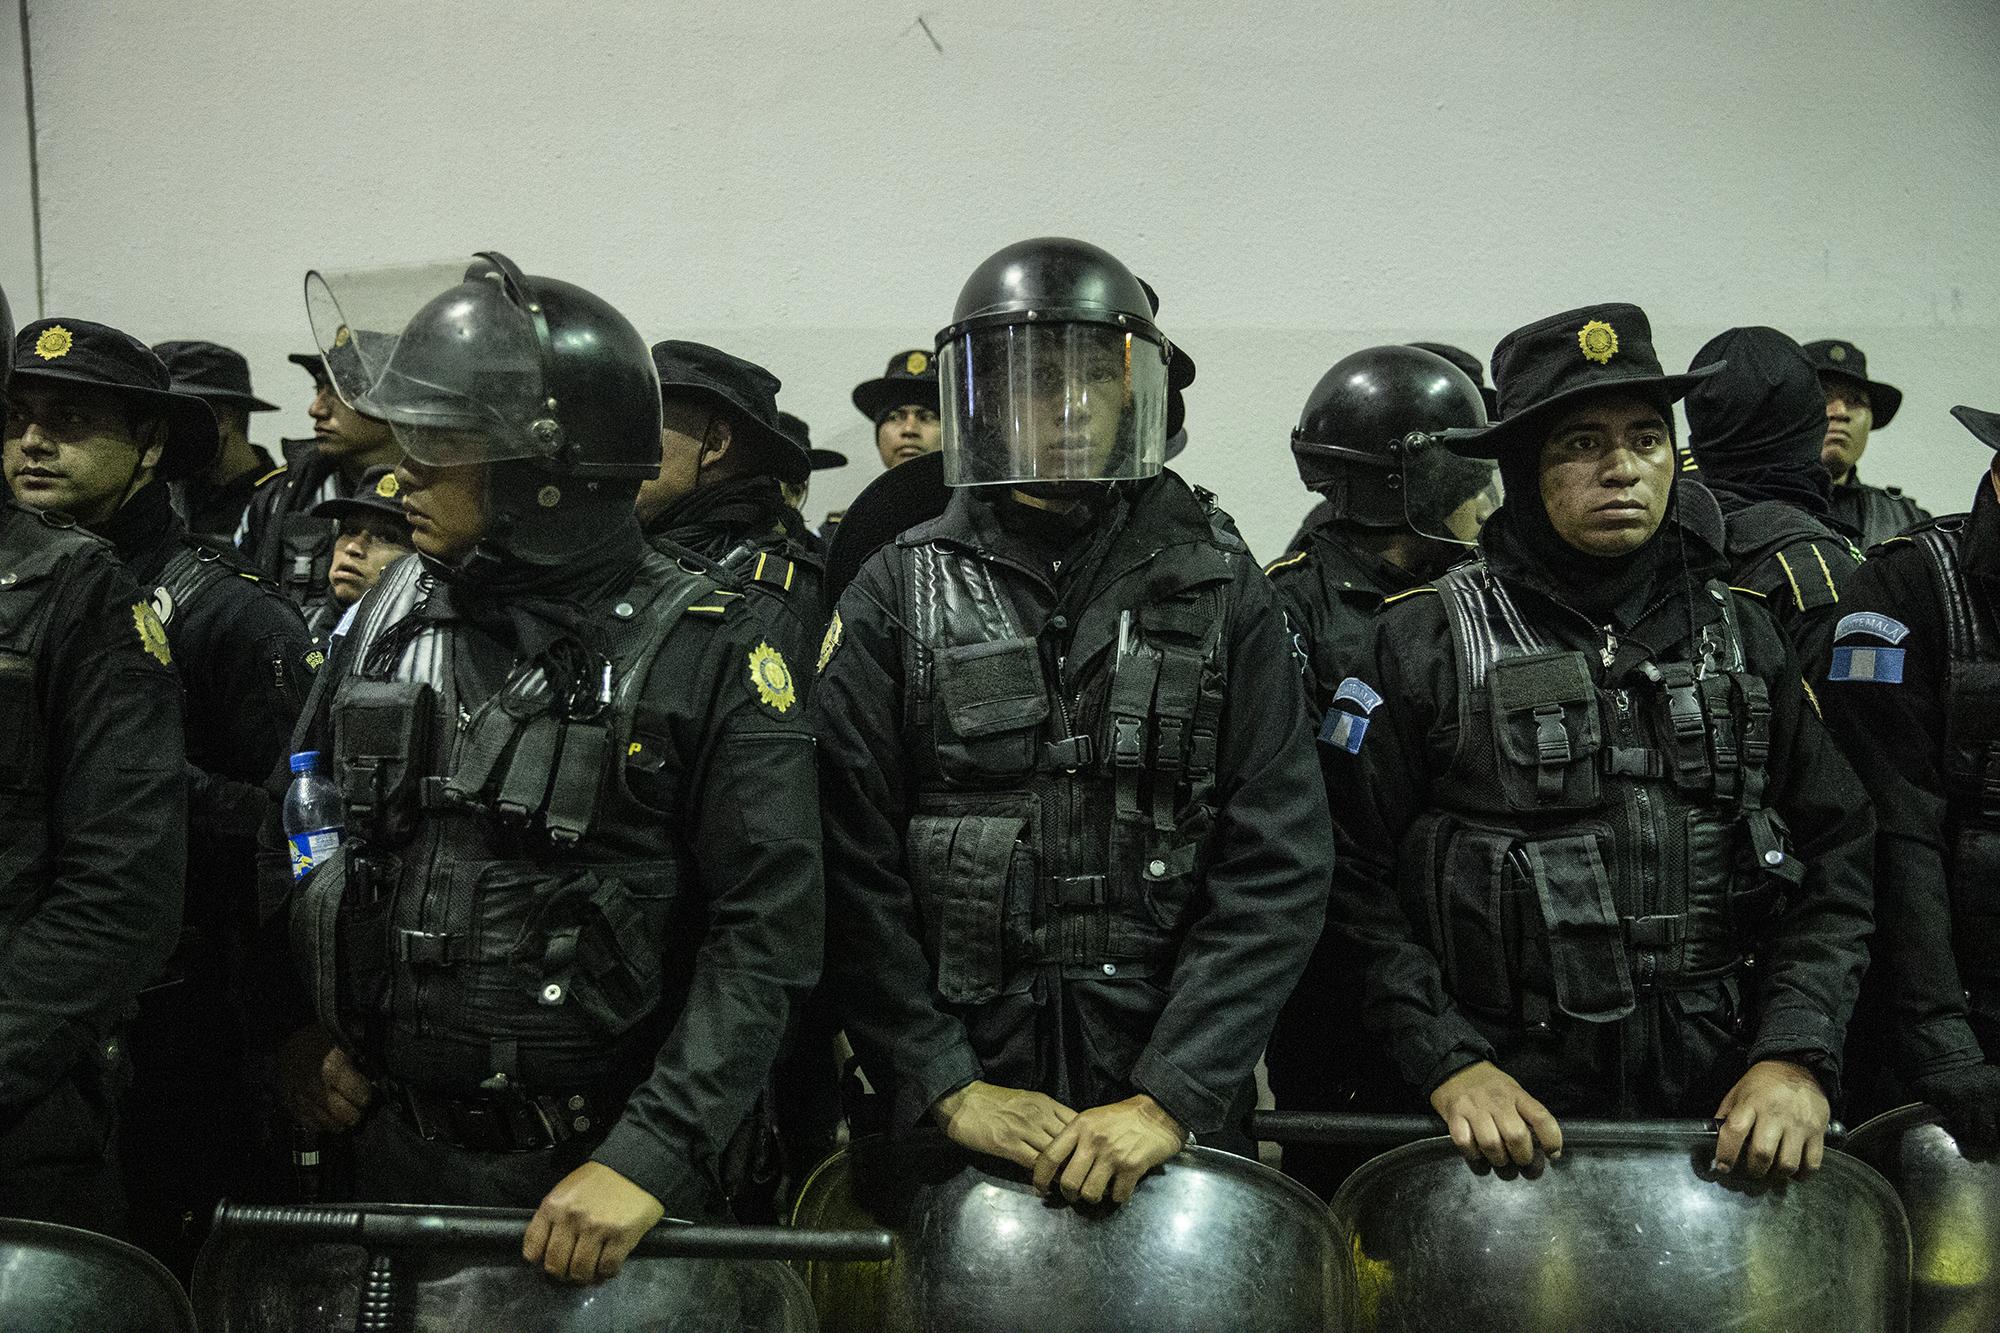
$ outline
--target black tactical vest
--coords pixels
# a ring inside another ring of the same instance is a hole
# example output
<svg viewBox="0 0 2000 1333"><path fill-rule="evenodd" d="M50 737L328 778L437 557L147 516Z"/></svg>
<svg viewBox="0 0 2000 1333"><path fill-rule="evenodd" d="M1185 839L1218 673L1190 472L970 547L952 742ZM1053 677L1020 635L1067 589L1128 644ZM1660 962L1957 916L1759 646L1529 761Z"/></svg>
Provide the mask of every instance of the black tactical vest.
<svg viewBox="0 0 2000 1333"><path fill-rule="evenodd" d="M0 501L0 717L7 719L0 727L0 932L7 930L37 901L55 872L49 840L49 758L44 737L38 670L56 602L50 595L68 561L95 545L93 538L45 517Z"/></svg>
<svg viewBox="0 0 2000 1333"><path fill-rule="evenodd" d="M1719 582L1707 585L1717 611L1694 642L1695 661L1639 664L1619 680L1603 680L1615 657L1611 643L1598 653L1549 648L1484 562L1473 562L1438 579L1454 648L1459 706L1455 752L1431 793L1433 807L1410 826L1398 861L1405 897L1433 905L1430 927L1449 991L1468 1014L1503 1024L1544 1025L1556 1014L1582 1023L1610 1023L1632 1014L1640 996L1709 985L1736 973L1805 867L1787 851L1784 828L1765 800L1772 711L1765 683L1747 669L1731 594Z"/></svg>
<svg viewBox="0 0 2000 1333"><path fill-rule="evenodd" d="M308 876L293 914L294 956L310 958L315 1005L322 1019L404 1082L446 1089L591 1083L651 1059L643 1028L685 983L663 964L703 930L696 883L674 812L651 808L634 795L627 773L658 764L635 733L634 720L652 664L683 615L721 615L734 597L710 575L649 552L630 586L620 593L600 643L605 655L577 674L577 688L558 700L539 664L518 665L489 699L461 699L452 660L472 645L448 625L394 628L420 610L433 582L417 559L394 565L355 617L332 704L332 765L348 821L342 854Z"/></svg>
<svg viewBox="0 0 2000 1333"><path fill-rule="evenodd" d="M953 1005L977 1005L1031 987L1038 975L1144 977L1167 972L1190 917L1216 812L1217 733L1227 685L1225 643L1242 543L1219 529L1209 541L1170 546L1101 590L1071 626L1058 614L1032 633L1040 612L1018 604L998 563L920 528L904 544L904 751L914 763L915 810L906 833L906 858L940 997Z"/></svg>
<svg viewBox="0 0 2000 1333"><path fill-rule="evenodd" d="M1968 520L1948 517L1908 534L1926 557L1937 586L1947 628L1948 674L1945 708L1945 744L1942 766L1947 798L1946 825L1954 951L1975 1011L1991 1021L2000 1017L2000 638L1989 612L1971 595L1961 559Z"/></svg>

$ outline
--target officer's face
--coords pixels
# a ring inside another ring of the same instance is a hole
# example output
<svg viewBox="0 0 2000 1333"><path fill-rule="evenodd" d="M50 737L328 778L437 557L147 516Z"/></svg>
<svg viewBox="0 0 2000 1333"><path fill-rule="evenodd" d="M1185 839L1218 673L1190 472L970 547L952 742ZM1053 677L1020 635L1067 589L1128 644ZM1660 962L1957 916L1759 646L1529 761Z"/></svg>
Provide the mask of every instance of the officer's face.
<svg viewBox="0 0 2000 1333"><path fill-rule="evenodd" d="M1837 484L1844 482L1865 450L1872 425L1872 410L1865 384L1844 375L1822 373L1820 378L1826 399L1827 428L1821 451L1822 464Z"/></svg>
<svg viewBox="0 0 2000 1333"><path fill-rule="evenodd" d="M1456 541L1469 545L1475 543L1486 521L1499 506L1501 497L1501 486L1496 472L1494 480L1477 494L1452 511L1444 520L1447 531Z"/></svg>
<svg viewBox="0 0 2000 1333"><path fill-rule="evenodd" d="M388 566L412 551L407 535L401 525L386 517L352 516L343 521L341 534L334 546L329 578L333 600L343 606L354 603L378 582L382 573Z"/></svg>
<svg viewBox="0 0 2000 1333"><path fill-rule="evenodd" d="M878 451L885 468L891 468L941 448L941 425L939 413L928 406L904 405L893 410L880 421L876 428Z"/></svg>
<svg viewBox="0 0 2000 1333"><path fill-rule="evenodd" d="M692 492L702 480L703 472L726 456L729 446L727 423L720 421L713 409L698 401L669 398L662 403L662 462L659 476L642 481L634 506L642 523L648 522L668 505Z"/></svg>
<svg viewBox="0 0 2000 1333"><path fill-rule="evenodd" d="M163 426L135 420L131 406L112 390L28 382L14 386L5 428L4 471L9 487L22 503L35 509L63 511L87 526L105 521L149 479L163 452Z"/></svg>
<svg viewBox="0 0 2000 1333"><path fill-rule="evenodd" d="M412 543L417 550L449 564L471 551L485 531L486 465L428 466L406 456L395 470L400 483L399 498L412 530Z"/></svg>
<svg viewBox="0 0 2000 1333"><path fill-rule="evenodd" d="M1033 348L1036 358L1029 377L1028 411L1033 425L1038 475L1054 478L1092 479L1104 476L1118 447L1119 428L1129 405L1126 360L1117 346L1102 341L1072 350L1053 346Z"/></svg>
<svg viewBox="0 0 2000 1333"><path fill-rule="evenodd" d="M1545 510L1557 534L1573 548L1593 556L1617 556L1636 549L1650 539L1662 521L1677 466L1667 424L1658 406L1620 395L1607 395L1590 399L1558 422L1540 451L1540 483Z"/></svg>
<svg viewBox="0 0 2000 1333"><path fill-rule="evenodd" d="M314 442L320 453L336 459L369 459L391 454L397 449L392 429L388 423L358 413L340 398L326 377L316 377L316 390L308 412L314 422Z"/></svg>

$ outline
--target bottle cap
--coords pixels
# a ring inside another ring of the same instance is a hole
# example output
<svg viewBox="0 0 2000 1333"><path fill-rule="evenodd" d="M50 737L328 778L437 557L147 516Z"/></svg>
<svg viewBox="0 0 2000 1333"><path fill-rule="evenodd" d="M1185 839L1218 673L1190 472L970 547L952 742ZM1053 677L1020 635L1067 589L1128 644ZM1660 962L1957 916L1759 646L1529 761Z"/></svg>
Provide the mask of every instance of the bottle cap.
<svg viewBox="0 0 2000 1333"><path fill-rule="evenodd" d="M302 751L291 754L289 763L291 772L295 774L306 772L318 766L320 758L320 751Z"/></svg>

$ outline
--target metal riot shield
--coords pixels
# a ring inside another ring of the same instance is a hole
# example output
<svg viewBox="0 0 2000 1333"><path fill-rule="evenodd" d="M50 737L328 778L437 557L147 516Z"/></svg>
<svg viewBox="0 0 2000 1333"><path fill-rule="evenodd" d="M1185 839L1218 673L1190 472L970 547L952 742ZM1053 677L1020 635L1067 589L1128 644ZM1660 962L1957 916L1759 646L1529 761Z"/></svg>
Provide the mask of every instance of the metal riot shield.
<svg viewBox="0 0 2000 1333"><path fill-rule="evenodd" d="M807 1264L806 1274L822 1327L830 1333L910 1333L949 1329L956 1333L1103 1333L1112 1329L1150 1333L1290 1333L1339 1327L1341 1261L1325 1210L1304 1187L1250 1160L1203 1148L1188 1149L1140 1183L1132 1200L1118 1208L1077 1206L1035 1194L1026 1171L999 1160L968 1154L938 1134L925 1132L905 1138L860 1140L822 1164L802 1189L793 1218L800 1227L889 1227L896 1235L896 1257L884 1264Z"/></svg>
<svg viewBox="0 0 2000 1333"><path fill-rule="evenodd" d="M1969 1160L1939 1123L1932 1107L1907 1106L1871 1119L1853 1131L1844 1147L1884 1174L1901 1198L1910 1222L1913 1244L1911 1333L1963 1333L2000 1328L2000 1159Z"/></svg>
<svg viewBox="0 0 2000 1333"><path fill-rule="evenodd" d="M324 1207L241 1207L223 1204L197 1265L193 1289L204 1333L283 1329L299 1333L453 1333L535 1329L558 1333L709 1333L721 1329L777 1333L810 1333L817 1328L807 1292L785 1258L886 1256L890 1249L886 1235L825 1237L770 1228L662 1225L647 1235L617 1277L593 1286L559 1285L520 1259L519 1248L529 1211L374 1204Z"/></svg>
<svg viewBox="0 0 2000 1333"><path fill-rule="evenodd" d="M50 1333L193 1333L197 1326L187 1297L167 1269L139 1248L97 1233L57 1224L0 1218L0 1328Z"/></svg>
<svg viewBox="0 0 2000 1333"><path fill-rule="evenodd" d="M1716 1134L1701 1122L1564 1122L1564 1156L1527 1172L1469 1168L1447 1137L1430 1138L1385 1152L1352 1174L1330 1204L1354 1266L1351 1329L1405 1333L1441 1329L1506 1333L1585 1328L1597 1333L1700 1333L1752 1329L1893 1333L1904 1328L1909 1296L1910 1228L1886 1180L1855 1158L1829 1149L1819 1173L1787 1183L1755 1182L1711 1173Z"/></svg>

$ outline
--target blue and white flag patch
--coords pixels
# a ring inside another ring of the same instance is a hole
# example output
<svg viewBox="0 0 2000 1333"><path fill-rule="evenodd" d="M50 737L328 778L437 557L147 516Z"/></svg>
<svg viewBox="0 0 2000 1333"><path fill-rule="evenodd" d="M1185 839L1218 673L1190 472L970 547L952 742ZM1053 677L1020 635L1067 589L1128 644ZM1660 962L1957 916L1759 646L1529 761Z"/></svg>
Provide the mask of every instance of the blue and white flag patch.
<svg viewBox="0 0 2000 1333"><path fill-rule="evenodd" d="M1834 638L1841 639L1853 634L1866 634L1880 639L1892 645L1901 644L1911 632L1908 626L1889 616L1876 612L1855 612L1843 616L1837 624Z"/></svg>
<svg viewBox="0 0 2000 1333"><path fill-rule="evenodd" d="M1351 754L1358 754L1370 724L1370 719L1335 706L1328 711L1318 734L1318 740L1323 744L1346 751Z"/></svg>
<svg viewBox="0 0 2000 1333"><path fill-rule="evenodd" d="M1828 679L1833 682L1848 682L1902 684L1904 676L1904 659L1907 650L1899 647L1877 648L1851 645L1834 647Z"/></svg>
<svg viewBox="0 0 2000 1333"><path fill-rule="evenodd" d="M1371 714L1382 702L1382 697L1374 689L1358 678L1350 676L1342 681L1335 692L1334 703L1344 700L1355 702L1361 709L1364 714Z"/></svg>

